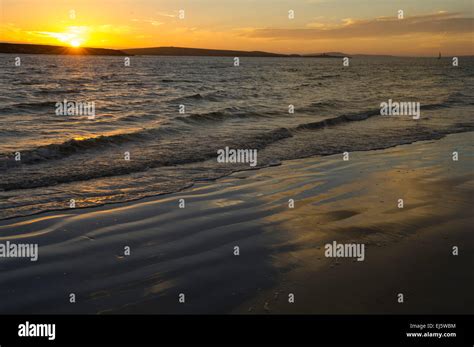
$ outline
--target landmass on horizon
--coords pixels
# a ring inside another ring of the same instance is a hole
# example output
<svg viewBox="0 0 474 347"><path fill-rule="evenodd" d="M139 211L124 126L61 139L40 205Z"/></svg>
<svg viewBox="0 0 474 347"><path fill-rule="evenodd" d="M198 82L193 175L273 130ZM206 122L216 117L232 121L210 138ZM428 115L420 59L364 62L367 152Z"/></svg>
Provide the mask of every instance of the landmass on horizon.
<svg viewBox="0 0 474 347"><path fill-rule="evenodd" d="M283 54L260 51L221 50L213 49L174 47L162 47L140 48L118 50L114 49L78 47L30 44L0 43L0 53L23 54L42 54L65 55L109 55L114 56L137 55L177 56L209 56L232 57L238 56L241 57L302 57L333 58L350 57L352 56L341 52L332 52L308 54Z"/></svg>
<svg viewBox="0 0 474 347"><path fill-rule="evenodd" d="M154 56L204 56L227 57L264 57L305 58L321 58L364 57L395 57L394 55L380 54L351 54L340 52L329 52L306 54L285 54L262 51L221 50L217 49L194 48L169 46L144 48L118 49L95 48L87 47L77 47L35 44L24 44L0 42L0 53L15 54L40 54L63 55L91 55L124 56L145 55ZM471 55L467 55L466 57L471 57Z"/></svg>

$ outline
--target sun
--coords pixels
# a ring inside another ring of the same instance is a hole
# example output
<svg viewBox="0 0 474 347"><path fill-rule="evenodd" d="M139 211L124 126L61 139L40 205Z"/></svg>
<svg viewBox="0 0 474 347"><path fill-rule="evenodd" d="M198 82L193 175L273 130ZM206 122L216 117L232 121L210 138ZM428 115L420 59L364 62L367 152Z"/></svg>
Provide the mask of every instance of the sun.
<svg viewBox="0 0 474 347"><path fill-rule="evenodd" d="M71 47L77 48L82 46L86 42L88 41L88 34L90 30L87 26L70 26L65 28L65 31L61 32L42 32L42 34L49 36L56 39L62 43L66 44Z"/></svg>
<svg viewBox="0 0 474 347"><path fill-rule="evenodd" d="M80 47L80 41L76 39L74 39L70 41L69 44L73 47Z"/></svg>

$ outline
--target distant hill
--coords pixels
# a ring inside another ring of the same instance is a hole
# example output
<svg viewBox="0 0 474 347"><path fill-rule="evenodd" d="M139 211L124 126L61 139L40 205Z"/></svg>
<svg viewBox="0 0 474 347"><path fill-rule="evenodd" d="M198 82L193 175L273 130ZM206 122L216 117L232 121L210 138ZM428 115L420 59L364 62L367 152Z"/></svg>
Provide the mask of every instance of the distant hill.
<svg viewBox="0 0 474 347"><path fill-rule="evenodd" d="M382 55L366 54L356 54L353 56L362 57L381 57L386 58L395 57L397 56L389 55Z"/></svg>
<svg viewBox="0 0 474 347"><path fill-rule="evenodd" d="M98 48L89 48L81 47L77 48L62 46L26 44L0 43L0 53L27 54L47 54L70 55L102 55L123 56L128 55L123 52L118 50Z"/></svg>
<svg viewBox="0 0 474 347"><path fill-rule="evenodd" d="M288 57L289 55L265 52L261 51L248 51L226 50L205 49L197 48L169 47L155 47L151 48L126 49L122 51L135 55L150 55L173 56L212 56L235 57Z"/></svg>
<svg viewBox="0 0 474 347"><path fill-rule="evenodd" d="M249 51L227 50L204 49L200 48L169 47L168 47L156 47L152 48L148 48L126 49L121 51L135 55L148 55L171 56L210 56L233 57L288 57L307 58L311 57L314 58L339 58L347 55L343 53L324 53L303 55L297 54L282 54L259 51Z"/></svg>
<svg viewBox="0 0 474 347"><path fill-rule="evenodd" d="M350 55L339 52L318 53L310 54L283 54L260 51L219 50L212 49L174 47L157 47L147 48L125 49L119 50L99 48L90 48L82 47L76 48L64 46L29 44L0 43L0 53L27 54L47 54L70 55L110 55L115 56L138 55L175 56L208 56L231 57L284 57L307 58L342 58Z"/></svg>
<svg viewBox="0 0 474 347"><path fill-rule="evenodd" d="M326 52L324 53L316 53L306 54L303 56L310 57L321 57L336 58L349 57L349 55L345 53L339 52Z"/></svg>

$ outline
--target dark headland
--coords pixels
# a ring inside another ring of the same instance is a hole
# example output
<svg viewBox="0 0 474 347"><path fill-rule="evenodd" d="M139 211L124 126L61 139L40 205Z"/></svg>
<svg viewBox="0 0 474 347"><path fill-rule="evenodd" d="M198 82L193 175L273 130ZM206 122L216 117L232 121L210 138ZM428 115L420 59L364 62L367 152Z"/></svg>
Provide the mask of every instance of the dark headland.
<svg viewBox="0 0 474 347"><path fill-rule="evenodd" d="M101 55L124 56L128 54L118 50L98 48L86 48L81 47L77 48L64 46L42 45L34 44L22 44L4 43L0 43L0 53L27 54L42 54L65 55Z"/></svg>
<svg viewBox="0 0 474 347"><path fill-rule="evenodd" d="M282 54L259 51L220 50L196 48L170 47L165 47L143 48L115 50L113 49L95 48L59 46L48 45L28 44L0 43L0 53L25 54L46 54L69 55L110 55L115 56L138 55L176 56L209 56L232 57L306 57L329 58L340 58L348 55L338 52L309 54L305 55L293 54Z"/></svg>

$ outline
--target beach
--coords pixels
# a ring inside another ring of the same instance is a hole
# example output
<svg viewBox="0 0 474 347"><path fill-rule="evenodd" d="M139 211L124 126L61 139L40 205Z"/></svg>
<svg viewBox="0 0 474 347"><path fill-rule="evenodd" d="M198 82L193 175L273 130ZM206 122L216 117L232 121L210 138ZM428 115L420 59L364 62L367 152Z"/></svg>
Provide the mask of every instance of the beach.
<svg viewBox="0 0 474 347"><path fill-rule="evenodd" d="M343 160L343 153L284 161L280 165L254 170L241 171L215 180L203 180L178 192L121 203L85 208L74 208L3 220L0 224L0 242L38 244L38 260L6 258L0 260L0 313L138 313L153 314L164 313L257 314L290 313L315 314L428 313L443 314L472 312L474 308L474 254L472 204L473 184L472 131L447 136L438 140L422 141L379 150L349 152L349 160ZM325 257L324 246L335 241L342 243L361 243L365 245L365 260ZM405 295L403 304L396 301L399 293ZM459 152L459 160L453 161L453 151ZM459 255L453 255L453 246L459 247ZM294 294L294 302L288 303L289 294ZM294 208L289 207L289 199L294 199ZM179 294L184 294L184 302L179 301ZM403 208L399 208L399 199L403 199Z"/></svg>
<svg viewBox="0 0 474 347"><path fill-rule="evenodd" d="M38 343L119 345L204 343L320 345L403 345L433 343L474 346L472 317L474 312L474 47L473 43L474 11L471 0L409 1L324 0L234 1L199 0L185 1L144 0L126 1L0 0L0 346Z"/></svg>

